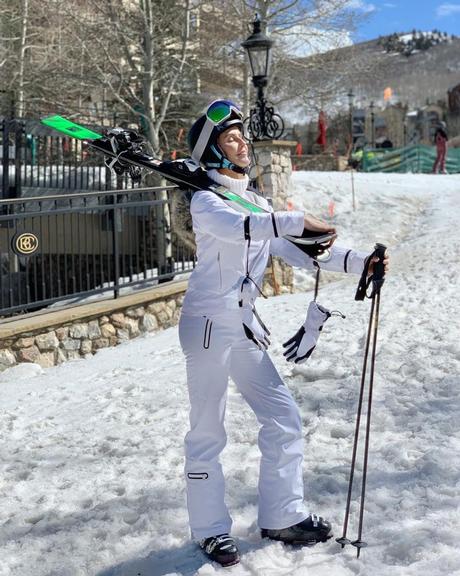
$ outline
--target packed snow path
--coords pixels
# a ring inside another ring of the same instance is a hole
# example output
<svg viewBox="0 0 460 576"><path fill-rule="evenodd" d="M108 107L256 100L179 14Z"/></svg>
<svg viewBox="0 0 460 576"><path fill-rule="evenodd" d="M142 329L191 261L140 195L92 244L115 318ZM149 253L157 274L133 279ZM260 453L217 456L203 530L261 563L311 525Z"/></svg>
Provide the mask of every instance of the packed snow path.
<svg viewBox="0 0 460 576"><path fill-rule="evenodd" d="M351 575L400 576L460 576L459 525L460 459L460 311L457 274L460 267L460 177L356 174L357 211L351 211L350 174L295 174L293 201L323 216L332 198L335 203L335 219L344 243L368 250L377 240L387 243L392 256L391 270L382 291L369 474L363 537L369 544L357 561L355 548L342 549L334 541L311 549L294 549L260 539L256 523L258 461L257 422L232 385L229 390L227 425L229 440L222 460L227 474L227 501L234 518L234 531L243 555L240 565L225 570L209 563L189 540L184 493L182 440L187 430L188 411L183 360L175 328L102 351L94 357L44 370L35 365L21 365L0 374L0 576L21 576L264 576ZM341 535L364 343L371 302L353 302L358 277L335 276L320 289L319 303L342 311L347 318L329 320L310 362L294 368L283 360L281 343L291 336L303 321L311 294L286 295L260 302L260 311L273 332L271 355L301 408L306 440L304 473L307 498L312 510L332 520L336 537ZM348 537L356 538L356 511L360 474L359 465ZM299 282L311 286L312 278L298 273Z"/></svg>

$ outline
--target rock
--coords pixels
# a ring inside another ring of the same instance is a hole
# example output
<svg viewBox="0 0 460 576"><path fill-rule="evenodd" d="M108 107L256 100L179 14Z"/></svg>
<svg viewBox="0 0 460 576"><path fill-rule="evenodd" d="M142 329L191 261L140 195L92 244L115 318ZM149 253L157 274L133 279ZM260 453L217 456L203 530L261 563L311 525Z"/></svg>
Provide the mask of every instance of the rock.
<svg viewBox="0 0 460 576"><path fill-rule="evenodd" d="M59 345L59 341L54 331L50 331L50 332L36 336L35 343L38 347L40 351L47 351L56 349Z"/></svg>
<svg viewBox="0 0 460 576"><path fill-rule="evenodd" d="M18 362L27 362L38 363L41 356L39 349L34 345L29 347L21 349L17 353L16 357Z"/></svg>
<svg viewBox="0 0 460 576"><path fill-rule="evenodd" d="M72 351L79 350L81 344L80 340L67 337L61 343L63 348L67 351Z"/></svg>
<svg viewBox="0 0 460 576"><path fill-rule="evenodd" d="M109 322L110 320L108 316L103 316L99 318L99 323L101 326Z"/></svg>
<svg viewBox="0 0 460 576"><path fill-rule="evenodd" d="M172 315L171 311L167 308L164 309L155 314L160 325L164 327L168 325Z"/></svg>
<svg viewBox="0 0 460 576"><path fill-rule="evenodd" d="M97 339L101 337L101 332L98 321L94 320L88 323L88 337L92 340Z"/></svg>
<svg viewBox="0 0 460 576"><path fill-rule="evenodd" d="M93 348L93 344L91 340L87 339L81 341L80 350L81 354L85 355L91 353Z"/></svg>
<svg viewBox="0 0 460 576"><path fill-rule="evenodd" d="M160 302L155 302L151 303L148 307L148 312L152 313L156 315L166 309L166 305L164 301L158 301Z"/></svg>
<svg viewBox="0 0 460 576"><path fill-rule="evenodd" d="M101 326L101 333L102 337L106 338L110 338L116 334L116 330L114 326L109 323L107 323Z"/></svg>
<svg viewBox="0 0 460 576"><path fill-rule="evenodd" d="M130 337L135 337L139 335L140 334L139 325L139 321L136 319L127 317L126 319L125 317L125 326L128 330L130 335Z"/></svg>
<svg viewBox="0 0 460 576"><path fill-rule="evenodd" d="M69 361L76 360L80 360L81 358L81 357L78 351L73 350L69 350L66 354L67 356L67 360Z"/></svg>
<svg viewBox="0 0 460 576"><path fill-rule="evenodd" d="M12 349L19 350L23 348L28 348L34 345L35 338L33 337L21 337L23 338L19 338L14 344Z"/></svg>
<svg viewBox="0 0 460 576"><path fill-rule="evenodd" d="M113 325L118 328L124 328L125 326L125 317L123 313L115 313L110 316L110 319Z"/></svg>
<svg viewBox="0 0 460 576"><path fill-rule="evenodd" d="M153 331L158 329L158 322L156 318L153 314L147 313L146 313L142 319L140 324L141 330L145 332L146 331L148 332Z"/></svg>
<svg viewBox="0 0 460 576"><path fill-rule="evenodd" d="M93 349L96 350L108 347L109 345L109 339L107 338L100 338L93 340L92 345L93 345Z"/></svg>
<svg viewBox="0 0 460 576"><path fill-rule="evenodd" d="M84 338L88 338L88 327L86 324L80 323L79 324L75 324L70 327L69 330L69 336L73 338L77 338L80 339Z"/></svg>
<svg viewBox="0 0 460 576"><path fill-rule="evenodd" d="M117 335L118 339L120 342L127 341L130 339L130 335L128 330L127 329L119 328L117 330Z"/></svg>
<svg viewBox="0 0 460 576"><path fill-rule="evenodd" d="M55 365L55 353L53 352L44 352L40 354L40 356L36 362L38 364L43 368L47 368L51 367Z"/></svg>
<svg viewBox="0 0 460 576"><path fill-rule="evenodd" d="M56 349L55 364L57 365L61 364L67 360L67 358L66 351L60 348Z"/></svg>
<svg viewBox="0 0 460 576"><path fill-rule="evenodd" d="M0 349L0 370L3 370L16 364L16 360L14 355L10 350L6 349L2 349L1 351Z"/></svg>
<svg viewBox="0 0 460 576"><path fill-rule="evenodd" d="M69 327L67 326L65 327L61 327L56 329L55 331L56 337L57 337L59 341L61 341L66 337L68 336L69 332Z"/></svg>
<svg viewBox="0 0 460 576"><path fill-rule="evenodd" d="M290 168L292 165L290 157L286 156L287 155L282 155L280 158L280 163L282 167L285 167Z"/></svg>
<svg viewBox="0 0 460 576"><path fill-rule="evenodd" d="M135 318L139 318L143 317L145 313L145 309L142 307L137 307L135 308L130 308L125 311L125 313L128 317Z"/></svg>

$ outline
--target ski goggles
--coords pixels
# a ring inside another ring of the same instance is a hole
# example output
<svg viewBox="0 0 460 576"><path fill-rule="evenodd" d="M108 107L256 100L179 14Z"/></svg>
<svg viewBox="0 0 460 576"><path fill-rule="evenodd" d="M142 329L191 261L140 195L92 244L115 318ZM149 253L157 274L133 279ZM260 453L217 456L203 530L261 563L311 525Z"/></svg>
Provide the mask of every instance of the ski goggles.
<svg viewBox="0 0 460 576"><path fill-rule="evenodd" d="M200 162L202 156L209 142L213 129L232 117L232 116L236 116L236 120L243 121L243 113L233 102L225 100L216 100L209 105L206 111L206 120L199 137L192 151L192 157L196 162Z"/></svg>

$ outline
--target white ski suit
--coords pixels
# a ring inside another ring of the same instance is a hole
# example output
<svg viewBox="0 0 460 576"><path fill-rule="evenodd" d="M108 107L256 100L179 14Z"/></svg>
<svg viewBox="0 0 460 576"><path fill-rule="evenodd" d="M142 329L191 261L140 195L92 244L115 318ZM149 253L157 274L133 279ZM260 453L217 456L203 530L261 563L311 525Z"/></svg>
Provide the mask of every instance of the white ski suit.
<svg viewBox="0 0 460 576"><path fill-rule="evenodd" d="M197 247L197 265L192 274L184 301L179 328L180 342L186 358L187 380L191 407L190 428L185 440L185 468L188 509L192 536L198 540L211 536L230 532L232 521L224 501L224 475L218 458L226 443L224 420L228 380L230 376L261 424L258 441L261 454L259 481L258 523L261 529L282 529L304 520L311 513L305 507L302 475L303 443L299 410L268 355L245 336L242 313L248 313L261 285L269 254L280 256L289 264L309 269L314 269L313 260L282 236L289 234L298 236L302 235L304 214L296 211L252 214L248 217L237 211L211 191L202 190L194 194L190 205ZM367 255L333 245L330 259L319 264L322 269L361 274ZM232 179L213 170L208 172L212 179L265 208L270 208L266 199L246 190L248 180ZM252 281L249 285L252 292L249 306L239 307L241 284L248 273Z"/></svg>

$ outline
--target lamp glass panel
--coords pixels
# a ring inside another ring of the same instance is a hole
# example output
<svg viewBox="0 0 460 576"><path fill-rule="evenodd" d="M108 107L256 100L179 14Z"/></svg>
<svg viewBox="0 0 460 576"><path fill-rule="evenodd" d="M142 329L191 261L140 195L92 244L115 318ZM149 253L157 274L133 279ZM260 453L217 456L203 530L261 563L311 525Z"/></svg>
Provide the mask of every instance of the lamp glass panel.
<svg viewBox="0 0 460 576"><path fill-rule="evenodd" d="M248 50L250 61L251 68L253 76L267 76L268 70L268 55L269 51L265 47L261 48L251 48Z"/></svg>

